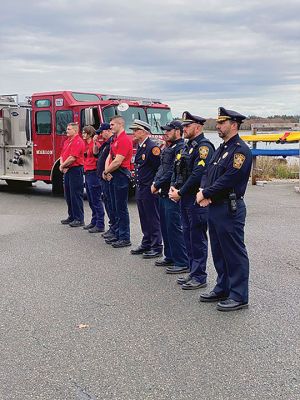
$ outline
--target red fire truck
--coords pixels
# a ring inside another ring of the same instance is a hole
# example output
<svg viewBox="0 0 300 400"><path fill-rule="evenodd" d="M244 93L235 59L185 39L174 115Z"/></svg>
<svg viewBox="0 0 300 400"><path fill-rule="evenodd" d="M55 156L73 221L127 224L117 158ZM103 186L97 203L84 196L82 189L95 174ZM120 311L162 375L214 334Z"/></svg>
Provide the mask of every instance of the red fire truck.
<svg viewBox="0 0 300 400"><path fill-rule="evenodd" d="M66 138L65 128L69 122L78 122L80 129L80 134L84 125L93 125L96 130L101 122L109 122L112 116L121 115L125 120L127 133L131 133L128 128L134 119L144 120L151 124L152 134L159 138L162 134L160 126L169 122L172 118L170 107L159 100L148 98L139 98L102 94L67 91L35 93L24 102L20 102L17 95L0 95L0 179L4 180L10 185L19 186L30 185L34 182L39 180L52 184L53 193L60 193L62 189L62 175L59 170L59 159L63 143Z"/></svg>

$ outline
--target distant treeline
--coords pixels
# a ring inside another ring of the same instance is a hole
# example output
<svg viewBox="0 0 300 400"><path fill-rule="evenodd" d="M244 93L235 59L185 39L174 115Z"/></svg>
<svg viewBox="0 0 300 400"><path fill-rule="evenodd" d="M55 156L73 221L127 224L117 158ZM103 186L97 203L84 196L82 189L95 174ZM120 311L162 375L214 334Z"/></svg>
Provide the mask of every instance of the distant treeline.
<svg viewBox="0 0 300 400"><path fill-rule="evenodd" d="M299 123L300 119L300 115L291 115L293 116L285 115L277 115L265 117L260 117L253 115L252 115L248 117L247 118L241 126L241 130L251 130L251 124L258 123ZM207 130L215 130L216 123L216 119L209 118L206 122L204 128Z"/></svg>

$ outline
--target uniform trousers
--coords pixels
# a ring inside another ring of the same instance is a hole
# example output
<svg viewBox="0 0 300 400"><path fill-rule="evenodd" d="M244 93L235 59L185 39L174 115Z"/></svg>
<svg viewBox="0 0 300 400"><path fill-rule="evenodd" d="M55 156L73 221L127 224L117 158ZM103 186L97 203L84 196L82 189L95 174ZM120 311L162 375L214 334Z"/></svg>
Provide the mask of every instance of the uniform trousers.
<svg viewBox="0 0 300 400"><path fill-rule="evenodd" d="M112 201L110 195L110 184L112 184L108 181L101 179L101 183L103 199L104 204L106 213L108 217L108 221L110 229L113 231L115 230L113 228L115 224L115 217L113 213L112 206Z"/></svg>
<svg viewBox="0 0 300 400"><path fill-rule="evenodd" d="M200 283L205 283L207 278L206 268L208 252L207 222L208 218L208 212L207 208L200 207L198 204L195 204L195 195L186 194L180 201L184 239L187 251L189 261L190 275L192 277Z"/></svg>
<svg viewBox="0 0 300 400"><path fill-rule="evenodd" d="M104 207L101 198L101 183L95 171L85 171L85 186L89 205L92 211L92 215L91 224L102 230L104 227Z"/></svg>
<svg viewBox="0 0 300 400"><path fill-rule="evenodd" d="M117 170L112 173L113 177L110 182L109 188L110 196L112 207L112 212L115 217L115 221L114 234L118 240L130 241L130 222L128 208L128 200L129 178L126 174L118 170Z"/></svg>
<svg viewBox="0 0 300 400"><path fill-rule="evenodd" d="M236 301L248 303L249 261L247 251L244 242L244 230L246 214L246 208L243 199L237 201L237 212L232 212L229 208L229 202L212 203L209 207L209 231L213 261L218 276L216 285L214 289L215 293L223 293L230 298Z"/></svg>
<svg viewBox="0 0 300 400"><path fill-rule="evenodd" d="M159 210L159 203L158 196L151 193L150 186L136 186L136 200L139 216L141 228L143 235L141 246L146 250L151 250L159 252L163 251L162 250L162 239L160 223Z"/></svg>
<svg viewBox="0 0 300 400"><path fill-rule="evenodd" d="M82 222L84 221L83 195L84 182L83 173L83 166L76 166L68 169L68 170L64 175L64 193L68 208L68 216L70 220L74 220Z"/></svg>
<svg viewBox="0 0 300 400"><path fill-rule="evenodd" d="M159 208L161 228L162 235L163 239L164 249L164 254L166 261L173 262L175 266L182 267L188 267L189 265L186 249L184 241L181 217L180 208L180 204L171 200L167 197L159 197Z"/></svg>

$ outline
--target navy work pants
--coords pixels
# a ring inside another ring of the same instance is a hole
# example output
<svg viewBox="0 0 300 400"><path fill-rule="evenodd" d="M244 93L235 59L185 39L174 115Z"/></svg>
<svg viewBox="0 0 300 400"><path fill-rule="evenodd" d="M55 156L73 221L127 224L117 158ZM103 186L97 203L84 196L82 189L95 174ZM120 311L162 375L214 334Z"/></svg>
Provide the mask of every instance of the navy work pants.
<svg viewBox="0 0 300 400"><path fill-rule="evenodd" d="M64 193L68 208L68 216L70 220L74 220L82 222L84 221L83 195L84 182L83 175L83 166L76 166L70 168L64 175Z"/></svg>
<svg viewBox="0 0 300 400"><path fill-rule="evenodd" d="M108 181L101 179L101 181L103 200L104 204L106 213L108 217L109 228L113 230L113 228L115 224L115 217L113 213L111 196L110 195L110 184L112 184Z"/></svg>
<svg viewBox="0 0 300 400"><path fill-rule="evenodd" d="M151 250L159 252L163 251L162 250L162 237L161 232L159 212L158 199L157 195L152 195L149 188L149 194L139 197L139 190L137 187L136 197L136 201L138 209L139 216L141 228L143 235L141 246L146 250Z"/></svg>
<svg viewBox="0 0 300 400"><path fill-rule="evenodd" d="M101 198L101 191L102 191L100 179L98 177L95 171L85 171L85 184L88 201L90 207L92 211L92 215L91 224L102 230L104 227L104 209L103 204Z"/></svg>
<svg viewBox="0 0 300 400"><path fill-rule="evenodd" d="M171 200L167 197L159 197L159 207L161 227L162 234L164 246L164 255L166 260L173 262L175 266L182 267L188 267L189 265L186 249L184 241L181 217L180 208L180 204Z"/></svg>
<svg viewBox="0 0 300 400"><path fill-rule="evenodd" d="M207 228L208 212L207 208L203 208L196 204L195 203L195 195L185 195L180 202L184 239L187 251L189 261L190 275L192 277L199 282L205 283L207 277L206 268L208 252L208 245Z"/></svg>
<svg viewBox="0 0 300 400"><path fill-rule="evenodd" d="M118 240L130 240L130 224L128 208L128 200L129 178L126 174L117 170L112 173L113 177L110 182L109 188L110 190L110 196L112 204L112 211L115 217L115 221L114 234Z"/></svg>
<svg viewBox="0 0 300 400"><path fill-rule="evenodd" d="M248 303L249 260L244 242L244 230L246 214L246 208L243 199L237 201L237 212L232 212L229 208L229 203L226 202L209 205L209 230L212 254L215 268L218 274L217 281L214 291L217 293L223 293L230 298L237 301Z"/></svg>

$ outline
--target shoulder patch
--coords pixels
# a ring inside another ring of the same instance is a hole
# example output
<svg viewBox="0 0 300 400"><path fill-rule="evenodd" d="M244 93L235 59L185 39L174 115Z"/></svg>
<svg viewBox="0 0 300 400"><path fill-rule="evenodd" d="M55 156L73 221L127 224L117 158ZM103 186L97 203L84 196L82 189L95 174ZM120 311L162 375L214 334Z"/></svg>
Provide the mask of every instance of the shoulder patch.
<svg viewBox="0 0 300 400"><path fill-rule="evenodd" d="M206 159L209 153L209 148L206 146L203 146L199 147L199 154L201 159Z"/></svg>
<svg viewBox="0 0 300 400"><path fill-rule="evenodd" d="M152 153L155 157L156 156L160 155L161 151L159 147L155 146L157 147L153 147L152 149Z"/></svg>
<svg viewBox="0 0 300 400"><path fill-rule="evenodd" d="M234 155L233 166L234 168L239 169L241 168L246 158L244 154L239 153L235 153Z"/></svg>

